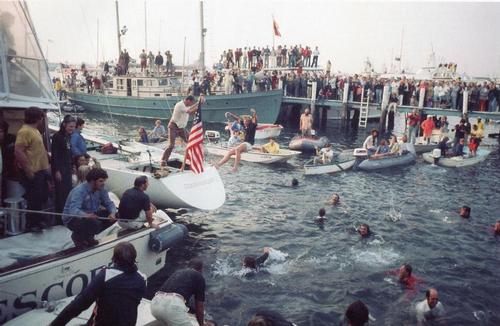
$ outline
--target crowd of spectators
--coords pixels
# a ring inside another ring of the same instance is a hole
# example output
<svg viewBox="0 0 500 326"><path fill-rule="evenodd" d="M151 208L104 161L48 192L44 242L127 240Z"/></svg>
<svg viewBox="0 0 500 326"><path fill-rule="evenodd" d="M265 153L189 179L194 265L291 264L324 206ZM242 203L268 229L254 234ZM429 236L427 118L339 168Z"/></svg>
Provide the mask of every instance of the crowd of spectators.
<svg viewBox="0 0 500 326"><path fill-rule="evenodd" d="M229 69L235 68L252 70L255 72L265 68L279 68L312 67L318 68L319 51L317 45L314 49L309 46L302 46L301 44L292 46L280 45L276 47L249 47L230 49L226 50L221 54L219 62L213 68L220 69L224 68Z"/></svg>

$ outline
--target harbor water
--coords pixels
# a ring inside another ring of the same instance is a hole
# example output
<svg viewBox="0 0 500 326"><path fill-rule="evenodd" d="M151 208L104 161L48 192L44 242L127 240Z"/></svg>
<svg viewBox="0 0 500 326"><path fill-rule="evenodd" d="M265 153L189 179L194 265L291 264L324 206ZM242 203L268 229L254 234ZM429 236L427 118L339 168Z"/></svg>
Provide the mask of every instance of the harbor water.
<svg viewBox="0 0 500 326"><path fill-rule="evenodd" d="M245 325L257 307L276 310L298 325L337 325L348 304L359 299L367 305L373 318L370 325L416 325L413 309L416 302L424 300L427 287L435 287L446 310L447 325L500 325L500 267L500 238L492 236L491 225L500 218L500 198L497 185L500 178L500 153L494 148L489 158L479 165L460 169L448 169L429 165L420 159L413 165L371 173L348 171L335 175L303 176L302 164L310 157L303 155L283 165L260 165L243 162L238 173L230 173L231 161L220 169L227 193L226 203L218 210L211 212L190 212L178 218L190 229L190 239L182 245L168 252L166 267L149 281L149 297L173 271L184 266L190 258L201 257L205 263L204 273L207 283L206 310L221 325ZM121 136L134 136L138 126L152 127L152 121L133 118L112 118L86 114L86 127ZM329 121L326 129L319 134L328 136L335 145L351 148L361 145L370 129L342 130L337 122ZM246 276L240 262L245 255L260 255L264 246L273 248L270 258L260 272L250 278ZM413 274L425 281L413 291L402 288L395 277L386 273L400 267L404 262L413 265ZM354 228L362 222L368 223L374 235L368 239L360 239ZM286 128L278 140L281 145L287 145L295 130ZM471 219L460 218L458 211L463 204L472 207ZM327 220L320 226L314 220L320 207L325 207ZM340 195L341 205L333 207L325 203L334 192ZM222 132L224 125L204 125ZM289 186L293 177L299 180L299 187Z"/></svg>

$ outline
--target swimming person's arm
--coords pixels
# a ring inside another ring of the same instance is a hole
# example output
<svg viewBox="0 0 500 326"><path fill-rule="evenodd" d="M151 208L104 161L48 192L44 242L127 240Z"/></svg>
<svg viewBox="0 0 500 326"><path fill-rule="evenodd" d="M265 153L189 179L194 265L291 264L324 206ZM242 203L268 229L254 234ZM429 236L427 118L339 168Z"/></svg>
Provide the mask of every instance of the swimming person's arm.
<svg viewBox="0 0 500 326"><path fill-rule="evenodd" d="M270 250L268 247L263 248L264 254L256 259L256 265L259 266L260 266L268 259Z"/></svg>

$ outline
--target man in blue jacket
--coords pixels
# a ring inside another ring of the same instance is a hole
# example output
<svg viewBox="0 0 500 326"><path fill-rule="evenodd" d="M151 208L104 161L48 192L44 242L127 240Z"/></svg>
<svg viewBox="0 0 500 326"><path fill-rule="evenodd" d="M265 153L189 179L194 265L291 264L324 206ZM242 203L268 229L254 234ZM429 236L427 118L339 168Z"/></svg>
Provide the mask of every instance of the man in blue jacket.
<svg viewBox="0 0 500 326"><path fill-rule="evenodd" d="M87 152L86 144L84 139L81 133L83 129L85 122L83 119L77 117L76 122L76 128L72 134L71 135L71 147L72 157L80 156L86 154Z"/></svg>
<svg viewBox="0 0 500 326"><path fill-rule="evenodd" d="M69 305L65 307L54 321L49 326L54 326L65 325L72 319L76 317L82 312L87 309L95 302L96 306L87 325L102 326L107 326L111 325L120 326L132 326L136 325L137 317L137 309L140 302L146 291L146 282L144 276L140 274L135 263L137 253L133 245L127 242L121 242L115 246L112 259L113 267L109 268L103 268L90 283Z"/></svg>

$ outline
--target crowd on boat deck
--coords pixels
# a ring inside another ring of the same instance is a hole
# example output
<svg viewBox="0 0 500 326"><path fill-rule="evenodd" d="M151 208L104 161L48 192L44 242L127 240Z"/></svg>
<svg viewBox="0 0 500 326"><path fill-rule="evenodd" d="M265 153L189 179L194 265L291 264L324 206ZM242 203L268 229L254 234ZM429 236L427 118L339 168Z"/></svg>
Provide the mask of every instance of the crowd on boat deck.
<svg viewBox="0 0 500 326"><path fill-rule="evenodd" d="M223 51L218 62L214 67L216 69L224 68L229 69L233 68L246 69L258 71L264 68L275 68L318 67L318 60L320 53L318 47L302 46L301 44L292 46L282 45L275 47L263 47L249 46L242 48L228 49Z"/></svg>
<svg viewBox="0 0 500 326"><path fill-rule="evenodd" d="M38 232L52 225L63 224L72 231L72 239L76 247L85 247L97 244L93 236L116 221L118 216L120 227L127 229L134 229L143 226L146 221L150 227L157 228L151 217L156 209L145 192L149 184L147 176L140 176L123 195L118 209L110 199L108 193L104 188L108 175L100 166L99 162L88 154L86 144L81 134L85 121L67 114L62 121L59 130L52 135L50 145L51 151L50 157L40 131L44 128L45 113L37 108L27 108L25 112L24 123L15 136L8 133L9 127L6 121L1 122L0 132L2 179L2 187L6 186L7 180L18 181L24 189L27 204L26 225L27 231ZM113 153L117 150L108 144L100 148L101 153ZM52 203L56 217L52 219L52 213L48 212Z"/></svg>

